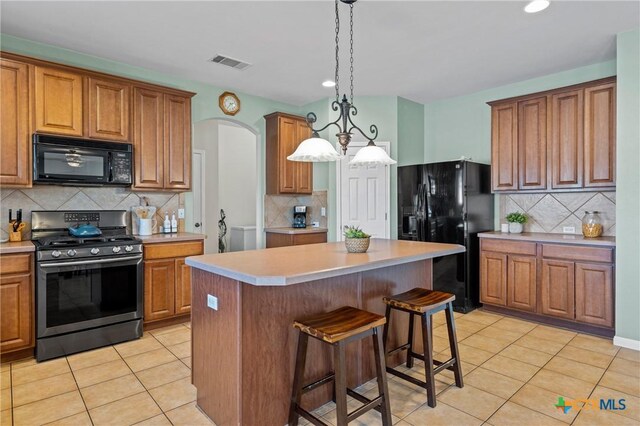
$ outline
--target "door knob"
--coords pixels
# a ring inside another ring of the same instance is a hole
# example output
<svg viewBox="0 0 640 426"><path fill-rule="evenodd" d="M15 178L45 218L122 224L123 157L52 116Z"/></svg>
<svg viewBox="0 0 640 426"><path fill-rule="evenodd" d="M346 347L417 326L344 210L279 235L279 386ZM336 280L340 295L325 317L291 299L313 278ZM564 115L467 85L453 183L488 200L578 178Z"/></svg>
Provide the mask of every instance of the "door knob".
<svg viewBox="0 0 640 426"><path fill-rule="evenodd" d="M197 228L201 226L201 224L200 223L196 223L193 225Z"/></svg>

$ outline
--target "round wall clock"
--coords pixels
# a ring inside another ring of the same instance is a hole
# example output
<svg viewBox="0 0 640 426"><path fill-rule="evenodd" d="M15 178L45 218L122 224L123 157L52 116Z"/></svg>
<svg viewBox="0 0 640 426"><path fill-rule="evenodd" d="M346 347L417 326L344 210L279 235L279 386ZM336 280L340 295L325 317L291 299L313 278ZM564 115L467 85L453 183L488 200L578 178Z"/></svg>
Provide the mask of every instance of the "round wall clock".
<svg viewBox="0 0 640 426"><path fill-rule="evenodd" d="M233 115L237 114L240 110L240 101L238 97L234 93L230 92L223 92L219 97L219 106L222 111L227 115Z"/></svg>

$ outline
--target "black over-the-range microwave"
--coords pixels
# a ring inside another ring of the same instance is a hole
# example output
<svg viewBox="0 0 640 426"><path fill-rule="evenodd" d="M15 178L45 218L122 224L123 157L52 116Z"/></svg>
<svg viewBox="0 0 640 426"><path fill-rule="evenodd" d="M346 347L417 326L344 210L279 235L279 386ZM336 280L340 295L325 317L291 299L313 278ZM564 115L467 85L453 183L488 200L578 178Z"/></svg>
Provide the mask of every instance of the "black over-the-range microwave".
<svg viewBox="0 0 640 426"><path fill-rule="evenodd" d="M109 185L114 186L130 186L132 182L132 144L54 136L41 134L33 134L33 182L37 184L45 184L97 186Z"/></svg>

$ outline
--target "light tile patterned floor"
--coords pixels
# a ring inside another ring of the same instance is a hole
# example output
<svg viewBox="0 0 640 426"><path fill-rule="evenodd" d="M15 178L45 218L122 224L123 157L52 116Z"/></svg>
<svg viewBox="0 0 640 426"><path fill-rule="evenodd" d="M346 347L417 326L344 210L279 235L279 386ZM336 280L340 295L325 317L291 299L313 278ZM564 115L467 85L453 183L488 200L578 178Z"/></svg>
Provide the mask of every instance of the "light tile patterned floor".
<svg viewBox="0 0 640 426"><path fill-rule="evenodd" d="M437 408L427 407L425 391L391 375L389 385L394 424L402 426L443 425L625 425L640 425L640 352L614 347L609 340L475 310L469 314L456 316L465 383L463 390L455 387L452 373L447 371L436 376ZM190 330L186 324L147 332L142 339L38 364L31 360L2 364L1 425L28 425L51 424L60 425L209 425L213 424L195 407L195 389L190 383ZM561 395L569 399L588 398L625 398L627 408L623 411L570 410L566 415L553 406ZM448 354L444 315L434 317L434 342L437 358L446 358ZM335 425L335 404L329 402L314 412L328 422ZM360 425L381 424L378 412L369 412L351 424ZM357 389L371 398L378 393L373 380ZM407 373L423 379L422 363L417 361ZM350 399L349 409L357 407L357 402Z"/></svg>

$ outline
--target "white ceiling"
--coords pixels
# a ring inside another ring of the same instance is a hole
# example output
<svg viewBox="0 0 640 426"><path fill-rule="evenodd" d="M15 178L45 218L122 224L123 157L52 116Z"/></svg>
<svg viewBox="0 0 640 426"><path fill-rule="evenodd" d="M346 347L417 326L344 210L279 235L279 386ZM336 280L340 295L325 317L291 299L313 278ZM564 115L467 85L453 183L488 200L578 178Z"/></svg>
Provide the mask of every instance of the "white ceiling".
<svg viewBox="0 0 640 426"><path fill-rule="evenodd" d="M333 95L333 89L322 88L320 82L334 77L334 9L332 1L299 1L119 2L32 2L2 0L1 5L1 32L222 87L299 105ZM523 12L524 1L384 1L362 0L355 4L355 95L397 95L423 103L468 93L615 58L615 33L639 27L640 1L554 1L546 11L532 15ZM215 54L224 54L253 64L249 69L239 71L207 62ZM341 4L343 28L342 39L347 41L348 6ZM348 81L347 55L342 57L341 81Z"/></svg>

